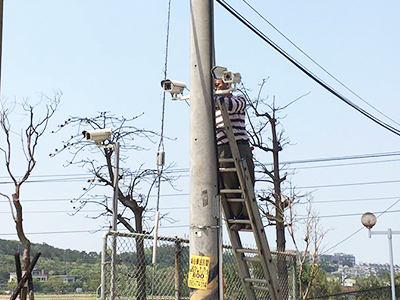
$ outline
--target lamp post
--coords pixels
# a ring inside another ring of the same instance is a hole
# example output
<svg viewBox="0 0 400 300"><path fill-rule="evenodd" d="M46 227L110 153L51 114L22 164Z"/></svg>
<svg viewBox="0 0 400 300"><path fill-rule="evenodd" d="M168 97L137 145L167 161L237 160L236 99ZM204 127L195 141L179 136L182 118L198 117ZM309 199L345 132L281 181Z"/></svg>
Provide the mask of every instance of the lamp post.
<svg viewBox="0 0 400 300"><path fill-rule="evenodd" d="M114 176L113 185L113 220L111 229L115 232L117 231L118 205L118 188L119 166L119 157L120 147L119 142L112 143L110 140L112 130L107 128L105 129L97 129L85 131L82 132L85 138L89 141L93 142L100 148L105 148L112 149L115 153L115 165L113 175ZM115 300L115 279L116 257L116 236L114 233L112 241L111 269L111 277L110 296L111 300ZM106 282L105 273L105 249L103 249L102 254L101 281L101 299L105 300L105 280Z"/></svg>
<svg viewBox="0 0 400 300"><path fill-rule="evenodd" d="M385 231L373 231L371 230L374 225L375 225L377 220L374 214L370 212L366 212L368 213L364 213L361 219L362 224L368 229L368 235L370 239L372 235L387 235L388 239L389 247L390 267L391 283L391 288L392 300L396 300L395 284L394 277L393 255L392 239L392 235L395 234L400 234L400 231L393 231L389 228Z"/></svg>

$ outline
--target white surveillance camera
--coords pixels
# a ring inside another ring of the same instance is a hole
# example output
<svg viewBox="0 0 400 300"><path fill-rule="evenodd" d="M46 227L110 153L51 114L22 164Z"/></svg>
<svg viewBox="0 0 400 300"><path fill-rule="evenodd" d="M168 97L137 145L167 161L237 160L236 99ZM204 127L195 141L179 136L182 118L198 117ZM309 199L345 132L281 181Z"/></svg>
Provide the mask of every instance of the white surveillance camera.
<svg viewBox="0 0 400 300"><path fill-rule="evenodd" d="M240 73L236 73L229 71L227 71L223 73L222 80L225 83L231 84L235 84L240 83L241 79L241 75Z"/></svg>
<svg viewBox="0 0 400 300"><path fill-rule="evenodd" d="M175 100L181 99L177 96L180 94L184 95L183 94L185 87L186 89L186 85L184 82L180 81L179 81L168 79L161 81L161 85L164 90L164 91L168 92L172 95L172 99Z"/></svg>
<svg viewBox="0 0 400 300"><path fill-rule="evenodd" d="M229 70L225 67L216 66L212 68L211 72L213 76L214 79L220 79L225 83L232 84L236 84L240 83L241 79L241 74L237 72L238 73L235 73Z"/></svg>
<svg viewBox="0 0 400 300"><path fill-rule="evenodd" d="M88 141L92 141L96 143L98 145L102 143L106 140L110 138L112 131L111 129L107 128L105 129L97 129L85 131L82 132L85 137Z"/></svg>
<svg viewBox="0 0 400 300"><path fill-rule="evenodd" d="M214 66L211 71L212 75L214 79L221 79L223 78L223 74L228 71L226 67Z"/></svg>
<svg viewBox="0 0 400 300"><path fill-rule="evenodd" d="M215 91L215 95L224 95L231 92L236 91L236 85L241 82L241 74L230 71L226 68L224 67L216 66L212 68L211 72L214 79L218 79L225 83L229 85L229 88L225 90L221 90Z"/></svg>

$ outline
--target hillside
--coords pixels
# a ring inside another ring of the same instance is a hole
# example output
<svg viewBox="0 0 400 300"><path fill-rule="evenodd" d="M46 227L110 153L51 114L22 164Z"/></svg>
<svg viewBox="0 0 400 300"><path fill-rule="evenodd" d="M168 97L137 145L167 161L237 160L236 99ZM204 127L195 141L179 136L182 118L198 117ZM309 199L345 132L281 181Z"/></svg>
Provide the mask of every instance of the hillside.
<svg viewBox="0 0 400 300"><path fill-rule="evenodd" d="M45 243L39 244L31 243L31 251L32 257L36 252L41 252L41 258L52 259L58 260L66 262L88 263L92 264L97 263L100 258L100 253L93 252L89 252L66 249L62 249L56 248ZM18 253L22 254L23 248L22 244L18 241L12 240L6 240L0 239L0 254L10 255L14 255L14 253Z"/></svg>
<svg viewBox="0 0 400 300"><path fill-rule="evenodd" d="M34 281L36 291L50 293L65 293L74 292L77 288L81 288L86 292L94 292L100 284L100 254L95 252L89 252L66 249L59 249L44 243L42 244L32 244L32 256L38 252L42 252L35 269L43 270L48 276L48 281ZM8 283L10 272L15 272L14 252L22 254L23 247L19 241L5 240L0 239L0 291L5 290L10 290L14 284ZM63 283L61 279L55 277L57 275L70 275L75 277L74 282L68 283Z"/></svg>

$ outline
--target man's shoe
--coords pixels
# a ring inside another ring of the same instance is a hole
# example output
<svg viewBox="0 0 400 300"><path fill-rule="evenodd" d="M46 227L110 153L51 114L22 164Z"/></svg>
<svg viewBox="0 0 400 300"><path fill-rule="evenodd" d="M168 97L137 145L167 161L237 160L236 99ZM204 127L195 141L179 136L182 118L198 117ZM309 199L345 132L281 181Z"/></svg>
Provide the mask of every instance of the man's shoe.
<svg viewBox="0 0 400 300"><path fill-rule="evenodd" d="M234 224L230 226L230 230L238 232L239 231L245 228L247 226L244 224L237 223L235 224Z"/></svg>

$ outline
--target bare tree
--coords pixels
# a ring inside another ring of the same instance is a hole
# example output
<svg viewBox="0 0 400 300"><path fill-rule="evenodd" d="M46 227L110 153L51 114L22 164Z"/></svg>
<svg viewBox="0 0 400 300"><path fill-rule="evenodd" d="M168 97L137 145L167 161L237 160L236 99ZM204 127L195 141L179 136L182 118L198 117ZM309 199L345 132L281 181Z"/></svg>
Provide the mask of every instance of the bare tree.
<svg viewBox="0 0 400 300"><path fill-rule="evenodd" d="M284 131L278 129L280 120L277 116L279 112L283 110L303 97L302 96L282 107L276 107L274 97L272 104L268 103L268 98L262 98L262 91L268 79L264 79L260 86L258 94L254 100L250 98L247 90L243 86L242 92L248 100L248 120L249 126L248 131L250 138L250 142L253 147L260 150L264 153L272 155L271 163L267 163L264 156L260 159L255 158L255 164L262 175L257 181L271 183L271 188L259 190L258 198L267 205L259 207L266 217L269 225L275 226L276 234L276 248L278 252L286 252L285 221L285 211L289 203L293 203L296 197L289 197L284 194L283 184L287 177L287 173L283 174L285 167L280 165L279 157L281 152L290 142L284 135ZM284 299L288 299L288 271L285 255L278 255L277 262L278 276Z"/></svg>
<svg viewBox="0 0 400 300"><path fill-rule="evenodd" d="M322 252L321 244L326 234L330 230L324 230L320 224L318 215L312 208L312 203L313 199L311 195L306 195L306 214L302 218L298 218L294 204L292 203L289 204L289 215L287 221L287 228L291 239L298 255L298 274L301 299L308 299L317 279L317 275L321 271L319 258ZM298 243L299 236L302 235L301 240L304 242L303 251L300 250ZM304 232L302 234L297 233L300 229Z"/></svg>
<svg viewBox="0 0 400 300"><path fill-rule="evenodd" d="M104 147L100 148L104 158L103 162L97 161L92 151L99 151L94 143L86 141L81 133L86 130L112 128L112 134L108 143L120 143L121 153L120 158L121 166L118 179L119 183L117 197L123 208L117 215L118 222L131 232L136 233L145 233L151 230L146 221L145 214L148 208L150 193L157 183L160 175L162 182L166 182L174 187L173 183L174 177L166 175L173 165L166 166L161 174L156 169L146 168L140 163L137 169L123 166L131 163L128 159L132 151L144 151L149 149L144 146L146 142L152 145L158 136L157 132L137 127L133 125L141 115L135 116L131 118L117 117L107 112L103 112L92 118L80 117L71 117L59 126L58 132L66 127L74 127L75 133L64 142L61 149L56 149L52 156L67 151L71 156L67 165L77 165L88 170L91 174L80 196L73 200L75 211L78 212L88 205L92 204L103 207L103 212L91 218L108 217L112 215L112 196L98 193L108 187L108 191L112 191L114 179L113 165L114 167L114 151L113 147ZM139 237L136 241L137 255L137 275L138 299L145 299L146 284L145 279L145 272L146 266L143 239ZM166 214L160 217L172 222ZM87 154L86 150L90 150L90 155Z"/></svg>
<svg viewBox="0 0 400 300"><path fill-rule="evenodd" d="M22 259L22 272L27 271L30 264L31 245L29 240L25 234L23 224L23 210L21 202L21 190L22 186L30 177L37 163L35 159L40 138L45 134L49 122L56 111L60 102L61 92L57 92L51 99L43 95L42 102L46 101L44 117L39 117L36 113L36 108L40 105L30 105L27 100L21 103L1 101L0 114L0 121L1 129L4 135L5 146L0 146L0 151L3 152L6 170L14 185L14 192L11 197L4 193L0 193L0 195L8 199L10 204L11 212L15 224L18 237L24 248ZM18 108L22 109L24 117L23 121L25 124L19 133L11 128L15 125L10 120L10 116L19 114ZM20 165L23 160L21 157L25 159L26 166L22 177L17 176L16 171L16 164ZM16 141L13 136L16 136L21 144L22 153L17 152L18 147L13 147ZM26 299L27 293L26 287L21 290L21 299ZM34 299L34 294L33 287L30 283L30 288L29 295L30 299Z"/></svg>

